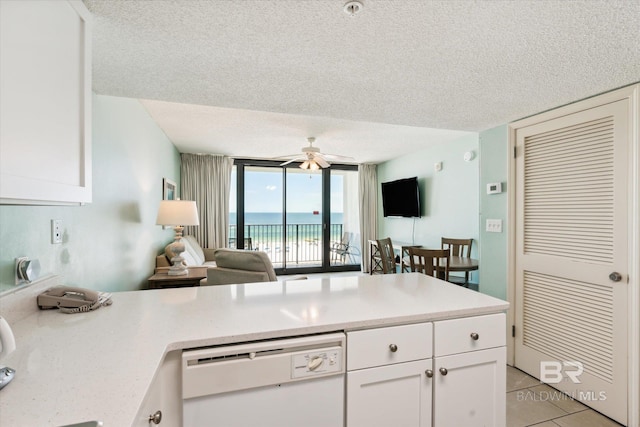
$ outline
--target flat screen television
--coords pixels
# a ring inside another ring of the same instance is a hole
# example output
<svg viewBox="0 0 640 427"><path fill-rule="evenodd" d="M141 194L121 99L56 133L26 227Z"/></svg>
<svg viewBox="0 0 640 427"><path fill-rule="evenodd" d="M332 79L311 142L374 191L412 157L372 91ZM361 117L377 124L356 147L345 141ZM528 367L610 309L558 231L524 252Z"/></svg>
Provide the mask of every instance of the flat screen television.
<svg viewBox="0 0 640 427"><path fill-rule="evenodd" d="M420 203L418 181L416 177L381 183L382 192L383 212L384 217L396 216L399 217L420 217Z"/></svg>

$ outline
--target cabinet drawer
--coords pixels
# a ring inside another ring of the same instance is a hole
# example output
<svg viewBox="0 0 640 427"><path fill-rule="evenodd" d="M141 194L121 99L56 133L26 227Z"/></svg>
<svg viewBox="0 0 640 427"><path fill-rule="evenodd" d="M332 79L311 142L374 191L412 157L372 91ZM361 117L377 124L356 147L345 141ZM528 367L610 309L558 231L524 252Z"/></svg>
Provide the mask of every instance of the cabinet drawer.
<svg viewBox="0 0 640 427"><path fill-rule="evenodd" d="M505 313L498 314L457 319L435 322L434 327L434 355L439 356L478 350L502 346L506 346Z"/></svg>
<svg viewBox="0 0 640 427"><path fill-rule="evenodd" d="M432 339L433 335L431 322L421 324L407 325L359 331L347 332L347 370L352 370L410 361L432 357Z"/></svg>

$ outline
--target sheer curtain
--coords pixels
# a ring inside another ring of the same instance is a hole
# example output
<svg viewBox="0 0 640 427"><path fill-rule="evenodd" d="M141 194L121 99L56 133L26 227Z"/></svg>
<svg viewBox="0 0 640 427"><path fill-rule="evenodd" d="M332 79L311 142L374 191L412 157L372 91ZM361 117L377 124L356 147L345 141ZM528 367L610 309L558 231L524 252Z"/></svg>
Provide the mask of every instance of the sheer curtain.
<svg viewBox="0 0 640 427"><path fill-rule="evenodd" d="M362 272L370 272L371 267L370 262L370 247L368 241L376 238L377 232L377 187L376 164L361 164L358 166L359 192L360 195L359 200L360 204L359 209L361 245L363 257L362 258Z"/></svg>
<svg viewBox="0 0 640 427"><path fill-rule="evenodd" d="M220 248L227 247L229 222L229 201L230 183L233 164L233 159L224 156L191 154L181 154L181 199L186 200L192 200L196 202L198 210L200 225L196 227L185 227L185 233L194 236L203 248Z"/></svg>

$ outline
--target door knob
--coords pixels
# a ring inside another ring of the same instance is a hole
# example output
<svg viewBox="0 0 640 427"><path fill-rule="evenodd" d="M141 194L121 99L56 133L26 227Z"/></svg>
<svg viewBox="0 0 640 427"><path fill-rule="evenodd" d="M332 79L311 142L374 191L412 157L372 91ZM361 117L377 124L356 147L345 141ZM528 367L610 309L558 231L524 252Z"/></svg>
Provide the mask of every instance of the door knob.
<svg viewBox="0 0 640 427"><path fill-rule="evenodd" d="M470 337L474 340L478 340L479 338L479 334L474 332L470 334Z"/></svg>
<svg viewBox="0 0 640 427"><path fill-rule="evenodd" d="M446 376L448 374L448 370L445 368L443 367L439 369L439 372L442 374L440 375Z"/></svg>
<svg viewBox="0 0 640 427"><path fill-rule="evenodd" d="M612 272L609 276L609 279L614 282L618 282L622 280L622 276L620 273L616 272Z"/></svg>
<svg viewBox="0 0 640 427"><path fill-rule="evenodd" d="M433 377L433 371L430 369L428 369L425 371L426 377L431 378Z"/></svg>
<svg viewBox="0 0 640 427"><path fill-rule="evenodd" d="M396 344L391 344L390 343L389 348L391 352L395 352L399 349L398 348Z"/></svg>

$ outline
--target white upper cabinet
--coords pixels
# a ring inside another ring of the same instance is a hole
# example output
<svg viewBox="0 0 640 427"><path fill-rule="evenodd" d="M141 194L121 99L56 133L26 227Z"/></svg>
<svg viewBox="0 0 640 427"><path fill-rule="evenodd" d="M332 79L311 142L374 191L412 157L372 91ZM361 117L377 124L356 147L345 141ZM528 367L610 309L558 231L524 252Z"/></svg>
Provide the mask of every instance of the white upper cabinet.
<svg viewBox="0 0 640 427"><path fill-rule="evenodd" d="M81 1L44 0L40 1L2 1L0 7L0 204L79 204L91 202L91 15Z"/></svg>

